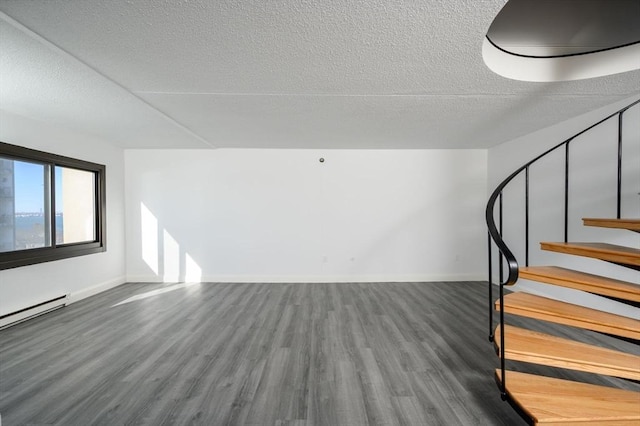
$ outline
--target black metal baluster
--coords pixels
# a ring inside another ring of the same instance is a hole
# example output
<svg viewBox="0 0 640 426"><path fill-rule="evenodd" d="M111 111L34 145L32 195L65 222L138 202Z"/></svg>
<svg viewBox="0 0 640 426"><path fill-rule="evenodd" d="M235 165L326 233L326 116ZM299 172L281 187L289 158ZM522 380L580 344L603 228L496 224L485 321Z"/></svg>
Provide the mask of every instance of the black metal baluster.
<svg viewBox="0 0 640 426"><path fill-rule="evenodd" d="M502 381L501 392L501 396L502 400L507 400L506 385L505 358L505 343L504 320L504 286L502 283L500 286L500 352L500 357Z"/></svg>
<svg viewBox="0 0 640 426"><path fill-rule="evenodd" d="M501 363L502 386L501 395L502 400L506 400L506 388L505 365L504 329L504 269L503 265L504 257L501 252L499 255L499 277L500 289L499 293L500 307L500 341ZM499 198L499 233L502 239L503 235L503 195L501 191Z"/></svg>
<svg viewBox="0 0 640 426"><path fill-rule="evenodd" d="M525 266L528 267L529 265L529 165L525 169Z"/></svg>
<svg viewBox="0 0 640 426"><path fill-rule="evenodd" d="M570 139L565 146L565 170L564 207L564 242L567 243L568 241L568 214L569 192L569 147Z"/></svg>
<svg viewBox="0 0 640 426"><path fill-rule="evenodd" d="M624 110L618 114L618 150L617 173L617 218L620 219L621 217L621 193L622 171L622 136L623 116Z"/></svg>
<svg viewBox="0 0 640 426"><path fill-rule="evenodd" d="M502 239L503 233L503 196L502 191L499 196L499 234ZM502 254L500 252L499 257L499 283L502 287L503 281L503 273L504 275L503 267L503 263L504 259Z"/></svg>
<svg viewBox="0 0 640 426"><path fill-rule="evenodd" d="M492 255L491 236L488 232L488 280L489 290L488 294L489 300L489 341L494 342L493 321L493 313L494 309L493 304L492 278Z"/></svg>

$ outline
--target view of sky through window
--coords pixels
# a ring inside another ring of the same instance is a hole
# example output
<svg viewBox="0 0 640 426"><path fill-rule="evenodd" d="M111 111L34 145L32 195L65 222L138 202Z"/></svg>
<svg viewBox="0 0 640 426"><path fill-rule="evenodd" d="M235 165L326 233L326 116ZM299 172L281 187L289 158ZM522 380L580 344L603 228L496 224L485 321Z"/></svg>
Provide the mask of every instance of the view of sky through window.
<svg viewBox="0 0 640 426"><path fill-rule="evenodd" d="M16 213L43 213L43 206L44 182L43 175L45 166L35 163L26 162L14 160L15 210ZM56 193L56 199L60 199L62 192L62 168L55 167ZM61 207L57 205L56 213L61 213Z"/></svg>
<svg viewBox="0 0 640 426"><path fill-rule="evenodd" d="M20 161L14 161L15 209L15 213L42 213L44 208L44 166L40 164Z"/></svg>

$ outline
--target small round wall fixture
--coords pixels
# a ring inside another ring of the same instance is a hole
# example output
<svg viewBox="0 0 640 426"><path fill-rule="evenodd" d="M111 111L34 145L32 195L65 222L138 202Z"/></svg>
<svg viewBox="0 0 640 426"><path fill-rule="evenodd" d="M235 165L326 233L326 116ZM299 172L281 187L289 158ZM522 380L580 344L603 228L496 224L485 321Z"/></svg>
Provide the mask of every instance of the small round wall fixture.
<svg viewBox="0 0 640 426"><path fill-rule="evenodd" d="M577 80L615 74L640 69L640 0L509 0L495 18L488 31L484 41L482 51L485 64L497 74L514 80L542 82Z"/></svg>
<svg viewBox="0 0 640 426"><path fill-rule="evenodd" d="M324 163L325 159L321 157L319 160L320 163Z"/></svg>

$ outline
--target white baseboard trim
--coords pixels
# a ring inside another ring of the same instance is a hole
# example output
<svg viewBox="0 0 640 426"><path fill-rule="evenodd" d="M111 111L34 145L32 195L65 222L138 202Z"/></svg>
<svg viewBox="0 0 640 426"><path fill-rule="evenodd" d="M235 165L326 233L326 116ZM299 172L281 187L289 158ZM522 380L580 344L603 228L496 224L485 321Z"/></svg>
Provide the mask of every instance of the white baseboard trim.
<svg viewBox="0 0 640 426"><path fill-rule="evenodd" d="M198 281L203 282L226 283L361 283L384 282L441 282L464 281L487 281L483 274L445 274L439 275L435 274L413 275L299 275L263 275L259 276L251 275L216 275L204 276ZM140 282L147 283L160 283L164 282L161 277L153 275L128 275L126 281L130 283Z"/></svg>
<svg viewBox="0 0 640 426"><path fill-rule="evenodd" d="M69 294L67 303L70 304L105 291L118 286L126 282L124 275L110 280L109 280L91 287L80 290Z"/></svg>
<svg viewBox="0 0 640 426"><path fill-rule="evenodd" d="M28 307L23 308L13 312L4 314L0 318L0 330L47 313L63 307L69 303L67 295L61 295L49 300L40 302Z"/></svg>
<svg viewBox="0 0 640 426"><path fill-rule="evenodd" d="M126 282L129 283L162 283L164 282L162 278L154 275L127 275L126 278ZM170 282L171 281L166 281L166 282Z"/></svg>

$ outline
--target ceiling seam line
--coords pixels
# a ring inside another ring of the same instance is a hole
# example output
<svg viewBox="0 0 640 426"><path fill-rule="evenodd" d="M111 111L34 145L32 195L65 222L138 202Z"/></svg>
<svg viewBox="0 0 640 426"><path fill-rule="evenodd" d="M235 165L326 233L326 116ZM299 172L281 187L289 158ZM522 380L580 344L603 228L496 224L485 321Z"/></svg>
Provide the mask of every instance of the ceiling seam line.
<svg viewBox="0 0 640 426"><path fill-rule="evenodd" d="M12 26L46 47L75 61L116 86L144 104L158 115L176 126L203 143L215 150L216 146L192 130L164 112L157 108L135 93L85 62L78 58L59 46L8 15L0 10L0 18L8 24Z"/></svg>
<svg viewBox="0 0 640 426"><path fill-rule="evenodd" d="M498 94L492 93L470 94L344 94L292 93L254 93L232 92L176 92L154 91L135 91L135 93L143 95L173 95L204 96L254 96L277 97L351 97L355 98L376 97L387 97L426 98L431 97L435 98L444 97L462 97L466 98L503 96L506 97L519 97L523 94L511 93L504 93ZM571 93L565 94L540 94L537 96L544 97L616 97L624 94L600 93L591 93L587 94Z"/></svg>

